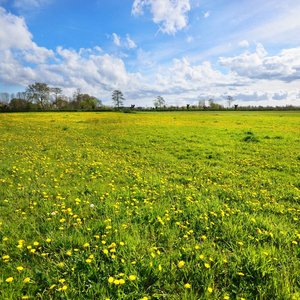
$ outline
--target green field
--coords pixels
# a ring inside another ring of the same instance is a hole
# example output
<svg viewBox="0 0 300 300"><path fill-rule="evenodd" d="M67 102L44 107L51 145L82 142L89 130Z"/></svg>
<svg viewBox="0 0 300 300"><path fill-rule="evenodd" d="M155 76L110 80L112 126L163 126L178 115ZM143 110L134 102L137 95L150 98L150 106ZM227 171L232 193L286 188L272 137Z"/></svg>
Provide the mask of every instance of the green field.
<svg viewBox="0 0 300 300"><path fill-rule="evenodd" d="M122 113L78 113L32 113L0 114L0 299L224 299L300 299L300 112L172 112Z"/></svg>

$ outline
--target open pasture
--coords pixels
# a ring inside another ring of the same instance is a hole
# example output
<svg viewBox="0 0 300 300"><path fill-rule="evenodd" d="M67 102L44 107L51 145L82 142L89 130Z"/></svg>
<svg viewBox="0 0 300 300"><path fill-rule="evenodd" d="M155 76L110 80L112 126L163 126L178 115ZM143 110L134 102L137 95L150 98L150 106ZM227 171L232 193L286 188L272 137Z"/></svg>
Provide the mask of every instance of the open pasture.
<svg viewBox="0 0 300 300"><path fill-rule="evenodd" d="M38 113L0 114L0 299L7 299L247 299L300 299L300 112L232 112L94 113L71 113Z"/></svg>

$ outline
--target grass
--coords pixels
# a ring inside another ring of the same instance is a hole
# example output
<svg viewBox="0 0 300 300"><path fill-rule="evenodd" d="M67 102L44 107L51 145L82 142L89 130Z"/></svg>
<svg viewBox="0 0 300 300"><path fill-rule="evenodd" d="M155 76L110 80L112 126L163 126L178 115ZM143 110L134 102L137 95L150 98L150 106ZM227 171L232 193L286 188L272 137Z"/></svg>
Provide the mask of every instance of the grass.
<svg viewBox="0 0 300 300"><path fill-rule="evenodd" d="M0 298L5 299L264 299L300 299L300 235L299 228L300 208L300 112L151 112L131 114L113 113L52 113L0 114Z"/></svg>

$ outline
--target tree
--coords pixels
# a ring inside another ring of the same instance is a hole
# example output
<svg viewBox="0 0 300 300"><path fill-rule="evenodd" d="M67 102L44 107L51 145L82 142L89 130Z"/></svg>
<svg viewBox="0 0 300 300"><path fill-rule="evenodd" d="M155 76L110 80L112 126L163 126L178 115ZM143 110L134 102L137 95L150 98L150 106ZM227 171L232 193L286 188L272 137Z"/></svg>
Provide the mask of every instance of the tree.
<svg viewBox="0 0 300 300"><path fill-rule="evenodd" d="M165 101L163 97L161 96L157 96L155 100L154 101L154 105L157 109L158 107L160 108L164 106L165 105Z"/></svg>
<svg viewBox="0 0 300 300"><path fill-rule="evenodd" d="M5 93L0 93L0 101L4 103L8 103L10 99L10 97L9 93L3 92Z"/></svg>
<svg viewBox="0 0 300 300"><path fill-rule="evenodd" d="M200 108L204 108L205 106L205 99L200 99L198 102L198 107Z"/></svg>
<svg viewBox="0 0 300 300"><path fill-rule="evenodd" d="M126 100L125 99L121 91L119 90L114 90L113 94L112 95L112 100L115 105L115 106L119 108L122 104L123 106L123 104L122 100Z"/></svg>
<svg viewBox="0 0 300 300"><path fill-rule="evenodd" d="M30 100L38 104L41 108L46 109L49 104L50 96L49 98L50 93L50 89L46 83L40 83L36 82L35 84L32 84L27 87L27 92Z"/></svg>
<svg viewBox="0 0 300 300"><path fill-rule="evenodd" d="M227 101L229 109L231 107L231 103L234 101L232 96L228 95L230 96L227 96Z"/></svg>
<svg viewBox="0 0 300 300"><path fill-rule="evenodd" d="M13 98L10 102L9 106L12 111L23 111L28 110L29 106L28 105L28 101L25 100L20 98Z"/></svg>
<svg viewBox="0 0 300 300"><path fill-rule="evenodd" d="M51 88L51 92L55 95L54 96L56 102L58 100L60 95L61 95L62 91L62 89L60 88L55 87Z"/></svg>

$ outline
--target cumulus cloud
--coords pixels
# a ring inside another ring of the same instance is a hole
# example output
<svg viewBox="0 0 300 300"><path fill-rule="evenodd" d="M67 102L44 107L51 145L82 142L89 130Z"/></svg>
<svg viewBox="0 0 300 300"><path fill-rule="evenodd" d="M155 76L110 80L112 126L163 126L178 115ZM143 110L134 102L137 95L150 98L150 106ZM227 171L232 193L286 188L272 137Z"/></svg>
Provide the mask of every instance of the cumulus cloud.
<svg viewBox="0 0 300 300"><path fill-rule="evenodd" d="M127 46L129 49L133 49L137 47L137 46L134 41L130 38L129 34L127 34L126 37L127 42Z"/></svg>
<svg viewBox="0 0 300 300"><path fill-rule="evenodd" d="M255 53L246 52L238 56L229 58L221 57L218 62L223 66L229 69L233 72L240 76L247 77L253 79L259 79L280 80L290 82L295 80L300 79L300 47L286 50L282 50L279 55L273 56L268 56L268 54L264 48L261 44L257 44L256 51Z"/></svg>
<svg viewBox="0 0 300 300"><path fill-rule="evenodd" d="M113 35L114 44L118 46L121 46L120 37L115 33L111 34Z"/></svg>
<svg viewBox="0 0 300 300"><path fill-rule="evenodd" d="M142 15L144 12L144 8L149 7L153 17L153 22L160 25L160 30L164 33L171 34L175 34L177 31L182 29L187 26L188 20L187 14L190 9L190 5L189 0L135 0L132 7L132 14L135 16Z"/></svg>
<svg viewBox="0 0 300 300"><path fill-rule="evenodd" d="M137 47L136 43L131 39L129 34L126 35L126 38L122 38L115 33L113 33L112 36L115 45L117 45L119 47L124 47L128 49L133 49ZM125 52L124 55L126 56Z"/></svg>
<svg viewBox="0 0 300 300"><path fill-rule="evenodd" d="M237 44L241 47L249 47L249 44L247 40L244 40L240 42Z"/></svg>
<svg viewBox="0 0 300 300"><path fill-rule="evenodd" d="M31 63L43 63L49 58L54 58L54 54L52 50L37 46L37 44L32 41L33 36L29 31L23 18L19 17L7 12L4 8L0 7L0 29L1 27L0 36L0 60L2 60L2 65L5 63L9 63L19 59L20 57L24 60Z"/></svg>

